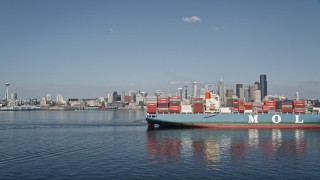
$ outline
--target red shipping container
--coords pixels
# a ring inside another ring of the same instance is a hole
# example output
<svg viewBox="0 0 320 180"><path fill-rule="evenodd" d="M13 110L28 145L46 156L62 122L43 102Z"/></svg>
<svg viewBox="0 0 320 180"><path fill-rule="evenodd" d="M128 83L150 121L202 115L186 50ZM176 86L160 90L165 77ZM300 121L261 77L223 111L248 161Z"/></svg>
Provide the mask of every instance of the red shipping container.
<svg viewBox="0 0 320 180"><path fill-rule="evenodd" d="M177 108L181 109L181 106L177 105L173 106L170 106L170 108L175 109L179 109Z"/></svg>
<svg viewBox="0 0 320 180"><path fill-rule="evenodd" d="M158 98L158 101L169 102L169 98Z"/></svg>
<svg viewBox="0 0 320 180"><path fill-rule="evenodd" d="M168 113L169 112L169 108L158 108L158 112L161 113Z"/></svg>
<svg viewBox="0 0 320 180"><path fill-rule="evenodd" d="M275 106L276 105L276 101L270 100L266 100L268 101L264 101L264 105L271 106Z"/></svg>
<svg viewBox="0 0 320 180"><path fill-rule="evenodd" d="M193 98L193 101L203 101L203 98Z"/></svg>
<svg viewBox="0 0 320 180"><path fill-rule="evenodd" d="M245 106L239 106L239 113L244 113L245 108L243 107Z"/></svg>
<svg viewBox="0 0 320 180"><path fill-rule="evenodd" d="M253 110L253 103L247 103L249 102L245 103L244 104L245 110Z"/></svg>
<svg viewBox="0 0 320 180"><path fill-rule="evenodd" d="M193 113L204 113L204 110L194 110Z"/></svg>
<svg viewBox="0 0 320 180"><path fill-rule="evenodd" d="M176 99L180 100L181 99L180 96L172 96L168 99L172 100L170 99Z"/></svg>
<svg viewBox="0 0 320 180"><path fill-rule="evenodd" d="M294 104L299 105L300 104L301 105L305 105L306 103L306 101L304 100L296 100L295 99Z"/></svg>
<svg viewBox="0 0 320 180"><path fill-rule="evenodd" d="M157 113L157 109L147 109L147 113L152 114L156 114Z"/></svg>
<svg viewBox="0 0 320 180"><path fill-rule="evenodd" d="M196 113L203 113L204 112L204 108L203 104L195 104L193 107L193 112Z"/></svg>
<svg viewBox="0 0 320 180"><path fill-rule="evenodd" d="M157 113L157 104L153 103L151 104L147 104L147 113L152 113L153 114Z"/></svg>
<svg viewBox="0 0 320 180"><path fill-rule="evenodd" d="M291 108L282 108L282 112L285 113L292 113L293 111L293 109Z"/></svg>
<svg viewBox="0 0 320 180"><path fill-rule="evenodd" d="M269 110L276 110L276 107L274 106L268 106L269 108Z"/></svg>
<svg viewBox="0 0 320 180"><path fill-rule="evenodd" d="M170 113L180 113L181 109L181 107L179 106L170 106L170 111L169 109Z"/></svg>

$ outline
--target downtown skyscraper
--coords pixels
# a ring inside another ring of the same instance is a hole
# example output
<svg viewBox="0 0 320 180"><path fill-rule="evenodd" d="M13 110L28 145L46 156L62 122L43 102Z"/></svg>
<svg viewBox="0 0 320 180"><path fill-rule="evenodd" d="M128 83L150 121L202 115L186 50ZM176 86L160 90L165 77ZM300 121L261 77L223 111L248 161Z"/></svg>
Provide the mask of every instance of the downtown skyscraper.
<svg viewBox="0 0 320 180"><path fill-rule="evenodd" d="M220 106L223 107L225 106L225 89L224 80L221 79L218 83L218 94L220 98Z"/></svg>
<svg viewBox="0 0 320 180"><path fill-rule="evenodd" d="M243 84L236 84L236 95L238 98L243 99L244 97L244 91Z"/></svg>
<svg viewBox="0 0 320 180"><path fill-rule="evenodd" d="M261 74L260 77L260 88L259 88L261 92L261 101L263 100L266 95L267 97L268 92L267 94L267 78L265 74Z"/></svg>

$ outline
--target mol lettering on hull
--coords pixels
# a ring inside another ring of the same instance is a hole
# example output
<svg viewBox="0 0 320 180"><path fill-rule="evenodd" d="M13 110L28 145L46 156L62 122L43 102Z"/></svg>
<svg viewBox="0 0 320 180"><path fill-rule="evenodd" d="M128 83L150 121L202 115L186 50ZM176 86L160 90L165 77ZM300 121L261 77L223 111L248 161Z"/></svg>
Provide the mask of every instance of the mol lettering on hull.
<svg viewBox="0 0 320 180"><path fill-rule="evenodd" d="M249 120L248 123L259 123L258 118L259 115L247 115L249 116ZM275 124L277 124L281 123L282 118L281 117L280 115L273 115L271 121ZM300 115L295 115L295 121L294 123L298 124L302 124L305 122L302 120L300 120Z"/></svg>

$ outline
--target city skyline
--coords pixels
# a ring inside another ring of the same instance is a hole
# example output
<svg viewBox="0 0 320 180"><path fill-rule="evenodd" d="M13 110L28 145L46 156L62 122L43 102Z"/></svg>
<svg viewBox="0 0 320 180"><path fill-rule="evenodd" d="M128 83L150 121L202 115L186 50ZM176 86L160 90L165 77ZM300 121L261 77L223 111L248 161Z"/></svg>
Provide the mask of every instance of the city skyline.
<svg viewBox="0 0 320 180"><path fill-rule="evenodd" d="M235 88L229 88L225 89L223 78L219 80L217 88L213 88L214 86L213 84L192 82L191 86L185 85L184 88L184 95L183 92L183 88L179 87L172 93L159 89L155 91L150 92L139 89L133 90L123 90L115 89L103 95L92 97L74 97L65 97L68 99L78 98L83 99L88 99L107 98L111 95L113 98L113 101L117 101L114 98L118 98L118 94L121 98L121 101L124 101L123 97L128 96L143 94L152 95L150 96L156 95L164 97L165 96L179 96L180 94L181 99L189 97L200 97L200 95L205 95L205 91L212 91L216 94L220 96L221 103L226 103L225 98L229 97L243 99L247 102L253 102L255 97L255 93L259 94L258 98L260 102L267 96L273 96L273 95L285 97L281 94L278 93L270 94L267 93L266 89L268 89L267 80L267 74L261 74L260 77L261 84L257 81L253 84L249 85L239 84L235 84ZM4 83L6 90L4 100L10 100L9 95L11 93L11 99L17 99L17 92L9 92L8 87L10 84L8 83ZM19 99L41 99L45 98L51 102L51 95L53 95L49 93L44 96L40 96L24 98ZM288 96L285 98L292 99L297 99L299 96L299 92L295 92L293 96L294 97ZM57 101L62 101L58 99L63 99L63 95L61 93L57 93ZM260 89L265 89L266 93L262 93ZM192 92L189 94L186 92ZM303 99L308 99L307 97ZM254 91L258 90L258 92ZM219 92L222 91L223 93ZM229 93L232 92L232 94Z"/></svg>
<svg viewBox="0 0 320 180"><path fill-rule="evenodd" d="M292 98L297 91L301 97L308 99L317 99L320 95L320 80L316 80L320 56L319 48L320 38L320 2L316 0L310 1L298 1L293 0L257 2L252 0L244 1L155 1L151 2L143 0L133 1L88 1L84 0L72 1L42 1L2 0L0 5L0 57L2 71L0 84L10 83L10 92L17 92L20 98L36 97L40 98L48 94L62 94L66 97L101 97L118 89L119 92L140 89L151 92L161 89L170 95L187 85L191 93L192 82L197 82L200 89L200 84L213 84L216 92L220 78L224 80L225 89L235 89L236 84L250 85L259 80L259 74L268 74L268 94L276 93ZM0 89L0 94L6 94L3 84Z"/></svg>

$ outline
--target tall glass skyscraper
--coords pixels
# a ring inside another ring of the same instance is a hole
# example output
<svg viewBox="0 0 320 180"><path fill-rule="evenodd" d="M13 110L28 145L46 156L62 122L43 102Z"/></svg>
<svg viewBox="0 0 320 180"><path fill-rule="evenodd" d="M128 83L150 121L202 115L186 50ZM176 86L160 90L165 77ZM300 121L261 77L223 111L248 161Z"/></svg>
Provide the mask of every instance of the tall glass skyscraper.
<svg viewBox="0 0 320 180"><path fill-rule="evenodd" d="M267 97L268 92L267 94L267 78L265 74L261 74L263 75L260 75L260 83L261 97L261 101L263 100L266 95Z"/></svg>
<svg viewBox="0 0 320 180"><path fill-rule="evenodd" d="M197 82L193 82L193 97L198 97L198 93L197 95L198 91L197 86Z"/></svg>
<svg viewBox="0 0 320 180"><path fill-rule="evenodd" d="M225 92L224 87L225 89L224 85L224 81L221 79L218 83L218 94L220 98L220 103L221 107L224 107L225 105Z"/></svg>
<svg viewBox="0 0 320 180"><path fill-rule="evenodd" d="M236 84L236 96L239 98L244 98L241 96L245 96L244 95L243 91L242 93L243 89L243 84Z"/></svg>

